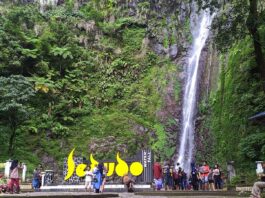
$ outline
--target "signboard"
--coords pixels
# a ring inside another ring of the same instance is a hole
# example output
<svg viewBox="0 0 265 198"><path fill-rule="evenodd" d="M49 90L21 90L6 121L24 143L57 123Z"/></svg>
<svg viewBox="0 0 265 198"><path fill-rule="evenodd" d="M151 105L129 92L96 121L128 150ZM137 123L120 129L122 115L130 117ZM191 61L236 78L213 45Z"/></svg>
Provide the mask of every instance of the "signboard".
<svg viewBox="0 0 265 198"><path fill-rule="evenodd" d="M150 150L142 150L141 153L141 161L144 167L143 180L146 183L152 183L153 179L153 160L154 162L152 151Z"/></svg>
<svg viewBox="0 0 265 198"><path fill-rule="evenodd" d="M115 174L120 177L123 177L124 175L129 173L137 178L136 181L138 183L151 183L153 179L153 155L151 150L143 150L134 157L130 159L124 160L120 157L119 153L116 154L116 160L105 160L104 165L108 171L106 176L109 177ZM87 161L82 158L78 158L74 157L74 153L75 149L73 149L68 156L68 157L64 162L64 169L63 173L64 175L64 179L67 183L76 184L80 182L81 178L85 176L85 170L88 165L92 169L100 163L95 159L91 153L90 156L89 161Z"/></svg>

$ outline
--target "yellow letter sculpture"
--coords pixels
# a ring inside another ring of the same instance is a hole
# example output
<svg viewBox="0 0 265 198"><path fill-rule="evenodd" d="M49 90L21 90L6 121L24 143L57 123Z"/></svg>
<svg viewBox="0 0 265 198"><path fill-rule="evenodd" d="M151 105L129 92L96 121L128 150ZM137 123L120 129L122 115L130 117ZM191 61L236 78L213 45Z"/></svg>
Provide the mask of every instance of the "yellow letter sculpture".
<svg viewBox="0 0 265 198"><path fill-rule="evenodd" d="M129 172L129 170L130 168L130 172L133 176L137 176L141 175L144 169L142 164L139 162L135 162L131 163L130 167L129 169L128 164L125 161L120 158L119 153L117 153L116 158L118 163L115 168L115 163L113 162L108 163L104 163L104 166L108 168L107 176L109 176L113 175L114 171L114 169L117 175L122 177ZM64 180L68 180L73 174L75 170L75 163L73 159L73 157L75 149L73 149L70 153L67 160L68 171L64 179ZM76 169L76 173L78 177L84 177L85 175L85 170L87 166L86 164L79 164ZM94 159L92 154L90 154L90 161L91 163L90 165L92 172L94 168L95 167L100 163Z"/></svg>
<svg viewBox="0 0 265 198"><path fill-rule="evenodd" d="M75 147L70 153L68 157L67 163L68 167L68 171L66 176L65 176L64 180L68 180L72 175L74 172L75 167L75 163L73 159L73 154L75 150Z"/></svg>

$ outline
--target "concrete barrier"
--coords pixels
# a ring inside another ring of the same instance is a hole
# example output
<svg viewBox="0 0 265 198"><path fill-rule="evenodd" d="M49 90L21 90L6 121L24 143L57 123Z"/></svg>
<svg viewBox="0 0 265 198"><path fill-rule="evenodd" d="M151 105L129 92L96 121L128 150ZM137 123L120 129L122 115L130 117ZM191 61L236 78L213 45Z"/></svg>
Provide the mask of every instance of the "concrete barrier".
<svg viewBox="0 0 265 198"><path fill-rule="evenodd" d="M55 186L43 186L41 187L41 191L77 191L82 191L85 189L85 185L59 185ZM104 187L104 191L109 192L122 192L126 191L126 189L124 185L122 184L106 184ZM152 190L151 185L143 184L137 184L133 186L136 191L148 191Z"/></svg>

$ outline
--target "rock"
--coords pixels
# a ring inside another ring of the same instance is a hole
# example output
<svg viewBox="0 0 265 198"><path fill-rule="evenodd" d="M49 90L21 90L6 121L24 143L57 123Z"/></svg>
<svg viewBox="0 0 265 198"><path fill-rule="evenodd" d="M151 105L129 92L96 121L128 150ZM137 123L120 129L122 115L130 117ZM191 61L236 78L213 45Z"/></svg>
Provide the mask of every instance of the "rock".
<svg viewBox="0 0 265 198"><path fill-rule="evenodd" d="M115 21L115 16L113 15L112 14L109 18L109 23L114 23Z"/></svg>
<svg viewBox="0 0 265 198"><path fill-rule="evenodd" d="M159 55L165 55L165 50L162 44L157 43L157 45L156 43L153 47L153 49L155 52L156 53Z"/></svg>
<svg viewBox="0 0 265 198"><path fill-rule="evenodd" d="M121 47L120 49L119 47L115 49L114 52L114 53L118 55L122 53Z"/></svg>
<svg viewBox="0 0 265 198"><path fill-rule="evenodd" d="M180 72L178 76L181 81L183 81L184 80L186 75L185 72Z"/></svg>
<svg viewBox="0 0 265 198"><path fill-rule="evenodd" d="M49 170L53 170L54 172L58 172L59 170L59 169L58 165L53 157L48 155L49 154L44 154L41 158L41 163L46 171L46 169Z"/></svg>
<svg viewBox="0 0 265 198"><path fill-rule="evenodd" d="M95 30L95 21L93 20L89 20L91 21L86 22L88 21L82 21L80 22L76 25L78 29L82 30L83 28L86 32L87 33L88 33L94 30Z"/></svg>
<svg viewBox="0 0 265 198"><path fill-rule="evenodd" d="M65 3L65 0L58 0L57 5L61 5Z"/></svg>
<svg viewBox="0 0 265 198"><path fill-rule="evenodd" d="M176 58L178 53L178 49L177 44L175 44L171 46L170 47L168 51L169 57L173 59L175 59Z"/></svg>

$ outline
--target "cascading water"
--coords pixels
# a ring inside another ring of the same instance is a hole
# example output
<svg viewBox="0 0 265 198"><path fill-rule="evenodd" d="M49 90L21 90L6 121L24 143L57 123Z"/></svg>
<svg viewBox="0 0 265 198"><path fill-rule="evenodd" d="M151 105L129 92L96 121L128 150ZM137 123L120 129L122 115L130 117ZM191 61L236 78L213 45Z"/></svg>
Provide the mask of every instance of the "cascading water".
<svg viewBox="0 0 265 198"><path fill-rule="evenodd" d="M40 10L43 14L45 6L49 5L54 6L56 6L58 2L58 0L36 0L39 1L40 6Z"/></svg>
<svg viewBox="0 0 265 198"><path fill-rule="evenodd" d="M199 14L194 11L191 17L191 25L193 38L193 42L191 50L189 54L188 64L186 70L186 76L185 89L183 99L182 122L181 136L178 157L176 163L179 162L181 167L189 174L191 169L190 165L193 157L194 141L195 121L196 103L198 84L198 72L200 56L209 34L209 28L212 22L214 15L206 10L202 10Z"/></svg>

